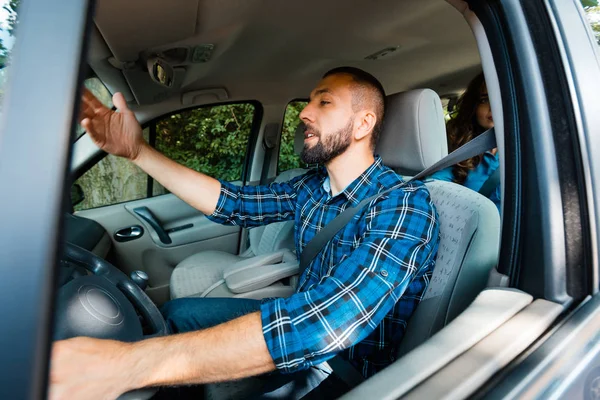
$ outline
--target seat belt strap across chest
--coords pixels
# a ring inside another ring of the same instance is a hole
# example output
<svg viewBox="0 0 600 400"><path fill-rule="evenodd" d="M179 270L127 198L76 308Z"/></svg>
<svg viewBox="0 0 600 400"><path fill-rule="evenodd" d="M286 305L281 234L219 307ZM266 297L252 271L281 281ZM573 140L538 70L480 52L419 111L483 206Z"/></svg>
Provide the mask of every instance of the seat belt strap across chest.
<svg viewBox="0 0 600 400"><path fill-rule="evenodd" d="M378 198L413 181L424 178L438 171L475 156L496 147L495 133L493 127L454 151L430 167L424 170L409 180L361 201L357 206L347 208L322 229L317 234L307 245L300 256L299 275L301 276L312 261L328 242L366 205ZM361 373L347 360L337 354L327 362L335 375L339 378L351 389L362 383L365 379Z"/></svg>
<svg viewBox="0 0 600 400"><path fill-rule="evenodd" d="M316 234L314 238L305 246L300 256L299 275L301 276L312 261L328 242L359 212L368 204L374 200L413 181L422 179L438 171L485 152L496 147L495 133L493 127L446 156L430 167L419 173L409 180L363 200L356 206L347 208Z"/></svg>

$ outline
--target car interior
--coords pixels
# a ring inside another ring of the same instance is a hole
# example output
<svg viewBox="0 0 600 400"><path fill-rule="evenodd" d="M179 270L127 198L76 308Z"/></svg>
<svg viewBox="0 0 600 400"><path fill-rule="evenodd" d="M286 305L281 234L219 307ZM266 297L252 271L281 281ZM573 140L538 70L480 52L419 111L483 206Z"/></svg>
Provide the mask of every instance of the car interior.
<svg viewBox="0 0 600 400"><path fill-rule="evenodd" d="M204 1L198 0L167 4L155 0L97 1L88 47L86 80L96 82L109 104L110 95L121 91L150 137L162 121L189 110L231 104L251 104L254 109L248 144L239 161L244 167L237 183L251 185L288 180L305 172L310 165L281 171L278 163L285 139L297 155L302 149L303 131L299 119L295 123L295 136L283 137L285 114L291 101L304 101L326 70L345 65L361 68L379 78L387 94L387 112L376 152L386 165L408 178L436 163L448 154L445 124L453 103L474 76L484 71L496 129L501 165L505 165L504 151L502 92L486 35L478 19L463 1L418 0L353 2ZM64 216L66 249L61 262L61 284L77 281L89 285L95 275L106 274L125 297L111 291L137 322L136 313L145 321L125 332L102 332L98 337L137 338L165 334L156 309L171 299L186 297L238 297L259 299L291 296L297 284L299 267L293 241L294 221L282 222L254 229L217 225L169 192L157 192L141 173L131 168L120 170L122 174L142 175L141 197L77 210ZM429 180L427 184L441 221L441 242L431 282L408 326L395 363L349 392L344 398L441 398L451 386L467 395L507 362L509 355L518 354L562 312L564 306L510 287L508 276L498 272L502 219L494 203L480 194L454 183ZM70 170L73 183L107 158L84 132L74 140ZM251 392L252 378L233 384L207 385L208 398L234 398ZM87 319L70 322L65 313L57 312L57 339L83 333L93 335L98 326L81 330ZM452 371L439 375L453 363L460 363L474 375L457 387ZM172 79L163 83L151 66L159 58ZM76 288L60 292L58 311L67 309ZM526 326L531 335L510 343L511 333ZM102 179L109 187L125 180L106 173ZM86 187L82 195L88 199L98 196L99 187ZM484 358L476 356L492 348L503 349ZM436 386L423 385L436 371Z"/></svg>
<svg viewBox="0 0 600 400"><path fill-rule="evenodd" d="M388 94L405 92L411 89L430 88L446 99L456 96L482 68L475 40L465 19L448 2L430 1L415 8L411 2L378 4L367 16L350 7L339 10L337 6L328 10L317 4L304 4L293 10L286 7L270 12L268 18L248 3L245 13L236 4L213 6L200 2L169 10L168 19L159 3L132 3L127 6L134 10L144 4L145 13L132 20L124 16L140 13L116 13L113 7L120 7L117 2L103 1L97 5L88 59L92 72L111 93L122 91L142 124L183 109L211 104L256 101L262 105L262 117L254 143L249 144L249 153L253 153L245 183L258 184L266 154L263 137L274 128L280 135L283 115L290 100L305 98L324 72L337 66L349 64L365 69L380 80ZM248 257L269 254L281 249L293 248L293 225L289 223L249 230L246 241L238 228L215 225L171 194L75 212L75 216L98 222L107 233L98 249L107 252L107 239L112 240L110 254L115 264L126 272L141 269L149 275L148 293L157 303L184 296L200 296L224 277L222 269ZM399 172L414 173L442 158L447 152L442 105L438 104L424 111L406 101L387 113L390 119L395 117L404 125L390 126L390 130L402 129L416 138L389 139L391 146L405 148L408 155L421 146L424 152L434 152L429 158L398 166ZM180 55L178 60L171 60L175 77L173 87L167 88L152 81L144 62L148 56L155 54ZM72 170L76 177L83 175L98 159L98 153L85 134L75 142ZM171 244L163 243L153 229L132 210L146 206L166 231L192 223L192 227L170 233ZM110 234L129 226L140 225L149 233L136 240L119 242ZM267 177L281 181L290 179L304 170L277 171L277 159L273 156ZM417 125L419 119L429 122L426 113L431 113L431 124L438 132L426 132L431 138L420 139L411 124ZM149 26L160 19L161 33L131 35L132 27ZM290 29L285 15L291 15L310 20L310 24ZM213 46L205 61L194 62L193 54L201 47ZM342 26L336 27L336 23L356 25L350 40ZM221 292L218 285L210 290L212 296L231 295ZM277 41L265 40L277 31Z"/></svg>

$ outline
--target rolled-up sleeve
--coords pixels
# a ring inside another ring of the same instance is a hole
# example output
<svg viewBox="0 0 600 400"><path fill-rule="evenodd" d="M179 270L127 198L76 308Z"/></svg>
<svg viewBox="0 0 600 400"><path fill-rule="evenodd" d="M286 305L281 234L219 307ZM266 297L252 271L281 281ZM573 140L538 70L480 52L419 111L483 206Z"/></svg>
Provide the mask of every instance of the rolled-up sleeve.
<svg viewBox="0 0 600 400"><path fill-rule="evenodd" d="M288 298L282 298L263 303L261 309L263 332L268 348L277 368L283 372L290 373L316 365L332 357L337 353L360 342L373 332L395 305L420 269L432 267L439 239L439 227L436 213L427 190L421 185L419 188L399 189L385 198L380 199L366 211L366 231L354 251L339 263L316 285L304 292L299 292Z"/></svg>
<svg viewBox="0 0 600 400"><path fill-rule="evenodd" d="M239 186L226 182L221 181L221 191L215 211L207 217L214 222L222 224L249 227L258 226L274 222L294 219L298 188L307 177L306 173L287 182L260 186Z"/></svg>

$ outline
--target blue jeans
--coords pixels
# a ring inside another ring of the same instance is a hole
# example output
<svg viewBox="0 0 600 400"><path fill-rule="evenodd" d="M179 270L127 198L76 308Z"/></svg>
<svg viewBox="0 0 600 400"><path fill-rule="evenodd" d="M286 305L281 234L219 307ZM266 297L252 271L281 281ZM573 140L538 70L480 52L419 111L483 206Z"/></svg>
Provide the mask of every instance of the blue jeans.
<svg viewBox="0 0 600 400"><path fill-rule="evenodd" d="M170 333L180 333L205 329L253 312L259 311L261 302L257 300L233 298L181 298L166 303L161 310L169 329ZM244 398L275 399L322 398L335 398L340 396L348 390L347 386L338 378L331 374L331 370L326 367L318 366L292 374L283 374L276 372L252 378L251 392L244 392Z"/></svg>

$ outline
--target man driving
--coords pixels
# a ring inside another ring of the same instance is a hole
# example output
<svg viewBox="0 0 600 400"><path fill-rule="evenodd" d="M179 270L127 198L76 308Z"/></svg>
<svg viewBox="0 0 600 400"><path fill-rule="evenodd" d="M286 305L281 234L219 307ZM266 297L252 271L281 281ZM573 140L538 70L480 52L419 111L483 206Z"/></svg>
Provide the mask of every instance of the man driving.
<svg viewBox="0 0 600 400"><path fill-rule="evenodd" d="M323 363L337 354L366 378L392 363L409 318L422 297L432 273L438 246L439 222L427 189L420 181L413 181L371 201L323 247L300 277L295 294L290 297L264 300L188 298L174 300L164 306L163 313L172 335L132 343L86 338L75 338L55 343L52 352L50 398L55 399L108 399L140 387L200 384L227 381L259 375L266 383L258 394L272 398L314 396L340 396L344 388L330 376ZM163 156L144 141L141 127L119 92L112 99L118 111L107 109L87 90L83 97L81 124L100 148L109 153L129 159L173 193L218 223L252 227L285 220L295 220L295 243L298 256L321 229L347 208L401 183L402 178L384 165L374 151L385 112L385 95L381 84L373 76L357 68L341 67L327 72L311 93L309 102L299 116L306 127L302 161L320 166L288 182L259 186L236 186L191 170Z"/></svg>

